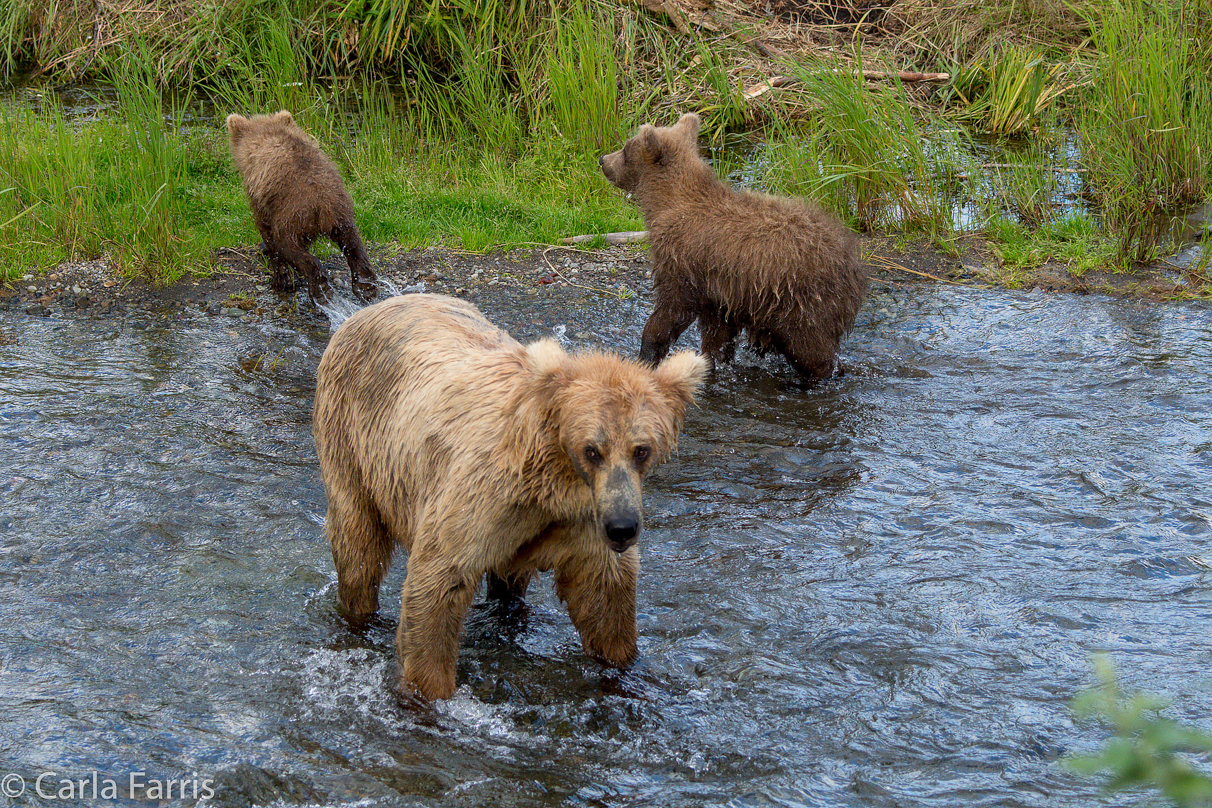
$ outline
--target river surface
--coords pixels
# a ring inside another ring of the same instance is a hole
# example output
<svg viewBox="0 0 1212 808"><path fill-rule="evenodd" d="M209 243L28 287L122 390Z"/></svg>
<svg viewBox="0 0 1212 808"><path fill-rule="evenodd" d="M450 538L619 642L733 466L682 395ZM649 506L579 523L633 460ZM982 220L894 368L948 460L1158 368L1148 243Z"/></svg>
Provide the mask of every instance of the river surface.
<svg viewBox="0 0 1212 808"><path fill-rule="evenodd" d="M160 803L217 805L434 806L1040 806L1124 805L1066 767L1065 755L1096 750L1109 730L1072 717L1071 698L1094 683L1092 655L1109 653L1124 686L1172 696L1170 716L1207 729L1212 653L1212 311L1205 305L1145 305L1102 298L877 284L845 346L846 377L811 388L797 386L781 363L745 355L719 375L689 415L678 455L648 479L639 602L640 662L620 675L587 659L547 577L531 589L528 620L506 624L481 606L467 620L455 697L426 709L402 705L392 693L402 562L387 576L381 619L357 634L335 612L335 575L322 527L325 504L310 428L315 371L330 330L199 315L41 318L8 313L2 326L20 339L0 351L0 773L20 776L27 792L0 805L135 804L159 786ZM524 340L557 333L570 345L635 350L648 303L553 295L539 306L485 290L475 298L490 318Z"/></svg>

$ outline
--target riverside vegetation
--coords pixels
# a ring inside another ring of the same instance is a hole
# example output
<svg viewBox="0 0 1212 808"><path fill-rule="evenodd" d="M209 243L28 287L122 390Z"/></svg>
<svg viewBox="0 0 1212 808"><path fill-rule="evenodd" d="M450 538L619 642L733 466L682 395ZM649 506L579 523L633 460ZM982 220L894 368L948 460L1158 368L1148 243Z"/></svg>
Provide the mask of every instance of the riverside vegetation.
<svg viewBox="0 0 1212 808"><path fill-rule="evenodd" d="M639 229L639 213L607 185L596 163L641 122L671 123L681 111L699 111L720 172L765 190L813 197L860 231L924 240L954 255L980 243L991 248L1006 286L1044 262L1062 262L1075 275L1096 267L1124 271L1176 248L1175 219L1208 197L1212 158L1212 0L894 0L779 0L775 2L644 0L644 5L598 0L377 0L186 3L70 0L62 4L13 3L0 10L0 68L11 85L0 130L0 271L9 277L73 257L105 256L126 271L161 283L210 266L216 247L249 244L255 238L220 128L225 113L290 110L342 168L367 242L407 247L440 243L475 251L553 241L568 235ZM57 89L83 80L109 94L105 111L80 116L61 101ZM951 79L930 84L866 77L860 70L947 72ZM1188 267L1184 295L1212 295L1206 257Z"/></svg>

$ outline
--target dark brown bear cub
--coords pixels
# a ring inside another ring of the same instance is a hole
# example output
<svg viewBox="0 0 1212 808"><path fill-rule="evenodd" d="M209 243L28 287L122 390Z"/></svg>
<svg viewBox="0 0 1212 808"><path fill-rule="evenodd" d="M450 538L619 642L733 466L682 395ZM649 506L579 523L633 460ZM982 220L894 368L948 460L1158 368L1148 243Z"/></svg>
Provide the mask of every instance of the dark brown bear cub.
<svg viewBox="0 0 1212 808"><path fill-rule="evenodd" d="M702 334L701 351L715 362L731 361L740 332L747 330L751 346L761 355L771 350L781 353L802 376L815 379L831 377L840 371L837 346L853 324L867 288L867 277L858 260L856 236L834 217L802 201L733 189L720 180L698 154L697 139L701 121L696 114L685 114L674 127L641 126L619 151L600 157L601 168L609 182L632 195L642 211L649 234L653 267L655 309L643 329L640 360L656 364L696 317Z"/></svg>
<svg viewBox="0 0 1212 808"><path fill-rule="evenodd" d="M353 205L338 170L310 136L296 125L290 112L284 110L272 115L260 115L247 118L234 113L226 119L231 153L243 179L243 186L264 244L272 274L273 289L280 292L294 290L292 269L306 279L311 300L319 306L331 300L331 281L309 249L318 236L327 235L340 248L350 266L352 291L365 303L376 296L376 280L355 222Z"/></svg>

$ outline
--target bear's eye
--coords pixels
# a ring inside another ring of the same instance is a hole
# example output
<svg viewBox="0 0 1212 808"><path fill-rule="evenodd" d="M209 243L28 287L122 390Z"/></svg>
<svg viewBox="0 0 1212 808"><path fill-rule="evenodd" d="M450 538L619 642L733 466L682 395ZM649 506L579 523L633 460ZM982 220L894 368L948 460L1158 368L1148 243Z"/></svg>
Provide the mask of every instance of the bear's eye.
<svg viewBox="0 0 1212 808"><path fill-rule="evenodd" d="M594 446L587 446L584 450L584 457L591 464L596 465L602 462L602 455Z"/></svg>
<svg viewBox="0 0 1212 808"><path fill-rule="evenodd" d="M638 446L634 449L633 454L634 460L636 464L641 464L648 460L651 454L651 449L647 446Z"/></svg>

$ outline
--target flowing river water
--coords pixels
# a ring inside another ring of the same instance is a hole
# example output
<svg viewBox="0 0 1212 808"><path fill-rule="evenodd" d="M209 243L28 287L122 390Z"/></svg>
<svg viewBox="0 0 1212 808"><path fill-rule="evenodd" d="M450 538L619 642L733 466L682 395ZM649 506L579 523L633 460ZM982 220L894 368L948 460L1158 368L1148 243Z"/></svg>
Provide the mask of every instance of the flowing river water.
<svg viewBox="0 0 1212 808"><path fill-rule="evenodd" d="M1207 729L1212 643L1212 311L1205 305L1146 305L1103 298L876 284L845 347L846 377L806 389L781 364L744 355L716 378L688 419L678 455L648 479L639 602L640 662L623 674L605 671L585 656L547 577L531 589L527 619L508 624L479 606L466 623L456 697L424 709L402 705L392 693L402 558L386 579L381 619L359 634L335 613L335 575L322 528L325 503L309 425L316 369L330 330L205 316L4 316L19 342L0 347L0 770L10 805L641 806L1122 806L1132 795L1104 796L1099 781L1072 773L1064 757L1098 749L1109 730L1074 718L1070 700L1094 683L1092 655L1109 653L1123 686L1172 696L1169 716ZM570 344L635 351L648 303L571 295L534 307L487 288L472 295L488 316L523 340L558 333Z"/></svg>

